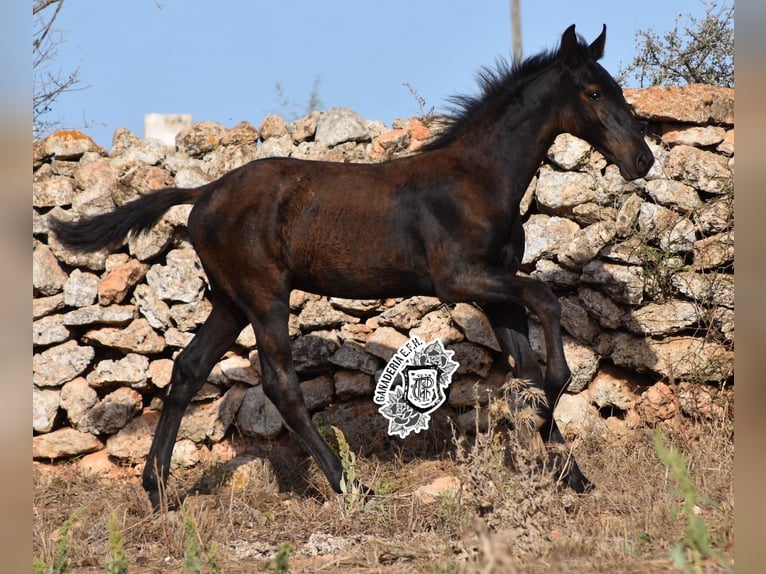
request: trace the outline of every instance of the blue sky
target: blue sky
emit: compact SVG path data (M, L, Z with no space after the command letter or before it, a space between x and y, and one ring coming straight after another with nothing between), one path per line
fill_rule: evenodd
M475 75L481 66L493 65L497 57L511 54L510 0L388 0L384 2L342 0L310 1L182 0L67 0L56 24L65 37L58 49L56 64L66 72L80 66L80 89L61 96L47 119L59 121L63 128L81 128L108 149L115 129L122 125L142 137L145 113L192 113L194 121L213 120L229 127L245 119L257 127L267 114L303 115L316 80L322 107L345 106L390 125L392 120L419 114L418 101L404 84L410 84L429 108L444 112L451 94L475 93ZM524 56L556 46L564 29L571 24L590 42L607 23L606 53L602 63L611 73L633 60L636 30L650 28L660 34L671 29L678 14L704 15L702 0L644 0L638 5L621 1L557 0L520 1ZM286 107L278 98L277 83L291 104Z

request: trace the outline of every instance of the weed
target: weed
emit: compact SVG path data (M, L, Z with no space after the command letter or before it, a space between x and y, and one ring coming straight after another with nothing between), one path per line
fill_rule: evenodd
M271 572L275 574L280 574L288 571L289 567L289 558L293 549L291 542L287 541L283 541L278 545L276 554L269 564L271 568Z
M109 542L109 553L106 560L105 569L105 574L127 574L128 570L128 563L124 548L124 538L116 517L113 512L110 516L108 524Z
M76 509L62 525L59 530L59 534L52 563L48 567L40 558L33 558L33 570L35 574L63 574L71 571L69 561L69 534L74 525L75 520L85 511L85 508L81 507Z
M683 513L687 523L685 537L671 550L671 557L676 566L684 572L697 574L702 572L702 559L714 557L721 559L710 546L708 530L702 518L698 515L697 492L692 482L684 457L678 450L666 446L663 440L661 430L657 429L654 434L653 441L658 458L667 468L678 486L678 493L684 498Z
M197 574L201 572L202 553L199 544L197 530L193 520L188 514L183 513L183 522L186 538L184 552L184 562L183 564L184 572L188 572L193 574Z
M418 118L424 126L428 127L435 119L434 107L432 107L426 111L426 101L410 83L405 82L403 84L414 98L418 104L419 111Z
M339 454L343 468L343 473L340 483L340 488L344 498L345 510L352 511L359 509L364 500L360 484L356 477L356 456L349 445L342 430L335 426L331 426L338 444Z

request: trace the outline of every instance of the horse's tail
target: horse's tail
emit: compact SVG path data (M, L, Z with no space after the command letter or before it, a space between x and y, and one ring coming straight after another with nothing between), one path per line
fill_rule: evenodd
M63 246L75 252L89 252L105 249L113 250L119 246L129 234L135 235L148 231L157 223L167 210L176 205L194 203L207 187L206 186L190 189L167 188L142 196L135 200L125 203L113 211L95 216L81 218L74 221L66 221L52 217L49 221L49 227Z

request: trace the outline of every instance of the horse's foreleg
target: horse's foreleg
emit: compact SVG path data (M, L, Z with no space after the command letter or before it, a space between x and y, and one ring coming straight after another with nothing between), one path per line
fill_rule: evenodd
M264 316L254 316L252 319L261 361L264 393L279 411L286 425L317 463L333 489L338 493L342 492L341 483L345 478L343 466L339 457L329 446L321 436L312 421L303 396L293 362L291 350L291 342L288 331L289 305L280 301L269 306L269 312ZM372 491L361 485L356 485L366 494L372 494Z
M553 416L555 403L563 387L557 385L550 389L550 381L547 376L544 383L541 369L528 342L528 321L524 307L514 304L499 305L495 304L487 307L486 311L502 349L512 360L512 373L514 377L529 381L538 388L543 388L546 394L546 404L537 406L543 422L539 429L540 434L545 442L553 447L550 451L550 462L554 471L565 479L566 483L579 494L592 488L590 481L583 475L573 457L564 450L565 441Z
M179 354L174 363L171 379L143 473L142 484L150 499L154 512L159 511L161 507L161 496L168 479L172 454L182 417L193 396L202 386L215 363L232 344L243 327L246 323L244 317L231 307L214 299L212 311L206 321L186 348Z

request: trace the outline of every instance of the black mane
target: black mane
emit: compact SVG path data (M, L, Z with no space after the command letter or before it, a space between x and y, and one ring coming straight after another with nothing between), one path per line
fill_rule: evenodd
M445 126L436 137L421 149L425 151L441 148L452 142L469 127L475 124L477 119L489 110L496 109L500 111L504 110L525 82L550 66L559 59L559 48L541 52L522 61L515 59L510 64L504 58L497 58L494 68L482 67L477 76L480 92L478 96L458 95L449 97L450 109L445 118ZM578 51L583 59L591 59L588 43L578 34Z

